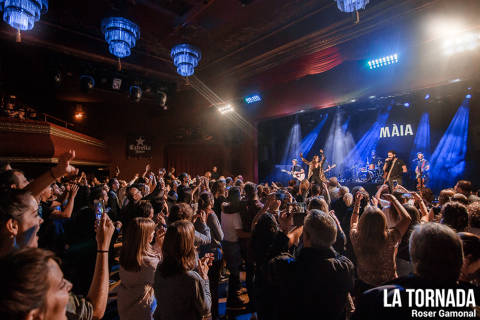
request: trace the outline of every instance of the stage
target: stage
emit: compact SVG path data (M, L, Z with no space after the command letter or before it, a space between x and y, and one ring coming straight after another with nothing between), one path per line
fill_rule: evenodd
M437 193L442 189L454 186L458 179L467 179L476 182L476 177L480 174L479 167L474 165L480 161L480 140L477 127L470 126L470 120L480 116L478 108L470 107L474 100L473 89L466 84L454 83L445 86L396 96L380 97L373 96L333 108L317 110L307 110L285 117L263 121L258 125L259 137L258 143L259 177L260 182L280 181L284 183L288 181L288 176L281 169L290 171L292 159L297 159L304 170L308 173L308 166L300 160L301 152L308 162L323 149L326 159L324 168L335 165L330 175L335 176L347 186L361 185L369 190L375 190L376 184L369 182L358 182L359 175L370 175L368 168L374 163L377 171L374 177L361 177L362 180L376 179L383 174L383 164L389 151L394 150L407 168L404 179L407 188L415 189L415 172L417 153L421 151L430 164L430 180L428 186ZM370 160L372 152L376 153L378 164Z

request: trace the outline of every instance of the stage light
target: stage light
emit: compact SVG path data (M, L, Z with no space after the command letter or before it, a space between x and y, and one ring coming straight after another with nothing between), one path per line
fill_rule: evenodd
M452 55L456 53L462 53L466 51L470 51L474 50L479 46L480 42L480 35L475 33L466 33L462 34L455 34L450 36L451 38L445 40L442 45L443 53L446 55Z
M368 99L375 99L377 97L373 95L368 97L370 98Z
M352 103L356 102L356 99L351 99L350 102Z
M219 106L217 108L220 113L223 114L229 113L234 111L233 107L229 104L225 105Z
M371 150L376 150L380 137L381 128L385 127L390 114L391 108L387 108L382 110L378 110L376 121L372 125L369 130L365 133L357 143L353 149L351 149L344 163L344 164L348 166L352 166L356 163L365 161L369 157Z
M244 99L247 104L249 104L261 101L262 100L260 96L258 94L254 94L256 95L249 96Z
M159 99L159 103L161 107L166 107L167 95L166 93L162 91L158 91L157 93L158 93L160 97Z
M93 77L89 75L81 75L80 77L80 81L81 89L83 92L88 93L89 90L93 89L95 85L95 81Z
M430 98L430 94L426 94L425 96L425 100L428 100Z
M471 99L472 95L470 94L468 94L464 97L467 99Z
M142 90L139 86L135 85L134 85L130 87L129 92L130 99L131 99L135 102L139 102L141 99L143 94Z
M455 78L457 79L453 79L448 82L450 83L456 83L461 81L461 79L459 78Z
M370 69L375 69L383 67L389 65L398 63L399 59L398 58L398 54L396 53L394 54L376 59L373 59L368 61L368 65Z
M118 78L114 78L112 82L112 89L116 90L120 90L122 83L122 79Z
M434 191L438 191L446 185L453 185L462 175L466 164L465 160L467 153L467 146L469 126L469 99L465 99L453 118L437 146L431 158L431 179L430 186Z
M62 81L62 73L59 71L57 71L54 75L54 79L55 83L60 84ZM0 1L1 3L1 0Z
M409 108L410 107L410 103L407 102L403 104L405 106L403 107Z
M410 159L413 160L417 158L417 152L422 152L426 158L430 158L431 147L430 134L430 130L429 113L423 113L417 128L412 149L411 148Z

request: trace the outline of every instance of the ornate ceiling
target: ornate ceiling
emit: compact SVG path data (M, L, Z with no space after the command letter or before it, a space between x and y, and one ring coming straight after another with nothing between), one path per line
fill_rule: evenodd
M34 30L23 34L23 43L96 64L115 73L116 60L109 52L100 29L100 22L105 17L113 15L123 15L135 21L141 29L141 36L131 55L122 61L124 73L133 73L144 78L176 82L179 89L183 88L185 83L176 73L169 55L170 47L181 42L187 42L198 46L202 52L202 59L194 74L223 98L232 98L245 88L252 86L263 88L326 72L346 62L364 59L370 55L371 46L375 45L376 34L401 23L408 34L411 22L435 9L455 6L452 0L371 0L366 9L360 12L360 24L354 24L352 15L339 12L334 0L254 0L242 7L242 0L95 0L73 1L50 0L49 11L35 26ZM14 45L15 33L7 24L0 23L0 37L7 43ZM478 0L457 0L463 3L478 7ZM79 100L71 95L70 100ZM465 5L456 7L469 8Z

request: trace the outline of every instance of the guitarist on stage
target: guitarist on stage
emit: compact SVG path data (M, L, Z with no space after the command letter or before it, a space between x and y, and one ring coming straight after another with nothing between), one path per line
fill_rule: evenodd
M383 166L384 174L384 184L388 184L392 193L395 186L396 186L394 182L399 185L403 185L402 175L407 172L407 167L403 160L399 159L395 151L392 150L387 153L389 157L385 161L384 168Z
M308 174L307 179L311 182L321 185L324 181L326 184L327 180L324 171L323 166L325 161L325 157L323 151L323 149L320 149L320 153L321 159L317 154L313 157L312 161L309 161L304 158L302 152L300 155L302 161L309 166Z
M296 177L296 178L302 174L304 174L304 170L298 163L297 159L292 159L292 166L290 170L290 174L294 177ZM299 180L301 180L300 178Z
M428 179L430 167L429 161L424 158L424 154L422 152L418 152L417 155L417 159L413 160L416 162L416 166L415 171L417 183L417 189L419 190L424 189L428 180Z

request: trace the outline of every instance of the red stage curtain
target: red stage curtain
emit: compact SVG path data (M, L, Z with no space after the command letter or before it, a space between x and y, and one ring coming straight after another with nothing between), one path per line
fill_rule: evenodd
M275 67L250 81L258 84L264 90L274 85L300 79L306 76L325 72L341 64L345 60L337 47L331 47L329 48L297 58Z
M165 153L167 168L175 167L177 175L185 171L195 177L195 175L203 175L205 172L210 170L215 165L219 168L221 172L227 168L224 168L226 154L225 150L222 146L210 144L205 145L195 144L182 145L178 144L179 145L170 145L166 146Z

